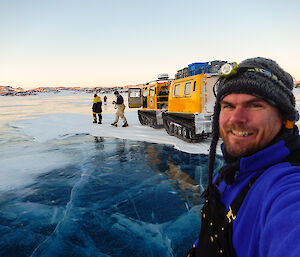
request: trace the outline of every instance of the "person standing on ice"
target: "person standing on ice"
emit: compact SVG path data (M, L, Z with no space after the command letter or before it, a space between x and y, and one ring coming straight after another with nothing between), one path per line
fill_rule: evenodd
M298 129L295 123L299 118L299 114L295 106L295 98L293 94L293 78L275 62L269 59L258 57L245 60L239 64L226 64L219 70L221 76L216 84L216 101L214 109L212 139L210 148L208 168L209 172L208 187L202 195L206 200L201 211L202 217L202 223L199 238L186 256L208 256L267 257L300 256L300 138ZM226 164L221 168L213 180L214 161L219 134L223 141L221 147Z
M98 124L102 124L102 102L100 97L95 94L94 93L94 98L92 107L93 115L94 120L93 123L97 123L97 114L98 116L98 120L99 118Z
M117 98L117 100L112 102L112 103L116 105L117 109L115 116L115 120L114 121L111 125L117 127L117 124L120 117L123 121L123 123L122 127L127 127L128 125L127 121L124 115L124 113L125 107L123 98L119 93L118 91L115 91L114 94Z

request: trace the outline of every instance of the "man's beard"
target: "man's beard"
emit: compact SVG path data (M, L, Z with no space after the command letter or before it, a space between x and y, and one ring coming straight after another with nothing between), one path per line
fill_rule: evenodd
M238 154L234 149L234 147L230 147L232 146L224 141L225 149L228 154L233 157L239 158L243 157L247 157L247 156L251 155L261 149L258 148L260 147L247 147L241 148L238 152Z
M229 143L230 141L229 137L232 132L230 131L245 131L250 132L254 134L258 131L252 128L248 128L244 126L236 125L231 125L224 128L226 134L222 136L222 133L220 133L222 138L224 142L226 152L230 155L230 156L239 158L248 156L260 150L260 146L259 146L256 144L251 144L241 148L237 149L239 150L234 149L237 148L232 144L234 143Z

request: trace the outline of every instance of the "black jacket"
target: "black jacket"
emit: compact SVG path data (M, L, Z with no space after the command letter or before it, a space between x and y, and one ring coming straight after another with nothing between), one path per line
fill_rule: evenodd
M102 102L100 98L101 97L95 97L94 99L92 108L93 112L98 113L102 113Z

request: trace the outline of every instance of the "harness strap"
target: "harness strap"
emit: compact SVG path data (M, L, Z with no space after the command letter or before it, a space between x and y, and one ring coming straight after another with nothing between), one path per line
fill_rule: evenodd
M256 180L260 175L259 175L251 178L247 185L246 185L238 195L233 201L229 207L229 211L226 215L229 221L230 222L235 219L241 205L242 205L243 201L247 194L250 189Z
M299 166L300 164L300 137L297 135L293 135L284 141L286 146L289 150L291 154L287 157L286 161L291 163L294 166ZM298 129L296 126L295 129Z
M293 152L293 154L289 156L288 157L286 161L287 161L291 163L291 165L295 166L299 166L300 164L300 149L297 151Z

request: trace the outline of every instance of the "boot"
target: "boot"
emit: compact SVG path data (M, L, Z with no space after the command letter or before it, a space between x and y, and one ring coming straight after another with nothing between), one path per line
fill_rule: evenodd
M102 122L103 121L99 120L98 124L102 124Z
M110 125L117 127L117 122L115 122Z
M126 120L125 123L121 126L124 127L128 127L128 124Z
M93 123L97 123L97 120L94 120Z

